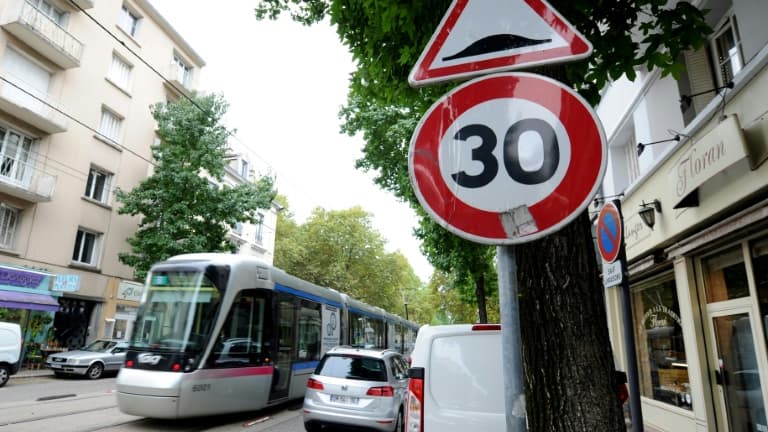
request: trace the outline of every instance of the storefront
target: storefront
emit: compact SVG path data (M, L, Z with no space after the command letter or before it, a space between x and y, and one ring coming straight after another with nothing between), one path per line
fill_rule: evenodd
M42 360L43 355L41 349L47 345L48 340L52 338L51 325L54 319L55 312L59 310L59 304L56 297L57 293L50 291L51 284L54 276L50 273L29 269L4 265L0 265L0 321L18 323L22 328L24 344L22 359L22 365L38 365Z
M768 212L768 120L764 101L754 97L755 91L765 95L768 88L768 73L759 66L734 92L726 107L715 107L709 117L646 177L627 191L622 202L632 298L632 314L644 421L647 426L664 431L768 431L766 412L768 397ZM607 294L612 337L617 355L626 366L626 350L621 332L620 295L618 288L609 288ZM641 210L653 212L653 223L644 222L639 215Z

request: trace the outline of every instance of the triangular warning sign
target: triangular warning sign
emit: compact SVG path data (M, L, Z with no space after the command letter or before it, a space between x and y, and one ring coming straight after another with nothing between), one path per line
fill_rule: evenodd
M454 0L408 77L410 85L415 87L487 73L562 62L584 58L591 54L593 45L544 0Z

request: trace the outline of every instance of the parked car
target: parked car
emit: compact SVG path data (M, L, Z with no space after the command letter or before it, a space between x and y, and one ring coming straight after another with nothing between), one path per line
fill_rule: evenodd
M106 372L118 372L124 363L128 342L108 339L98 339L81 349L52 354L46 359L46 366L52 370L57 377L68 375L86 376L91 379L98 379Z
M22 343L20 326L15 323L0 322L0 388L7 383L11 376L17 373L19 368Z
M405 404L408 388L407 365L401 354L393 350L335 347L324 355L312 376L308 380L304 403L304 424L307 432L321 431L324 427L345 426L359 427L388 432L402 432L404 428Z
M499 324L461 324L457 325L424 326L420 328L411 357L409 392L407 407L406 428L408 432L436 431L445 432L463 432L467 431L506 432L506 419L502 357L501 328Z

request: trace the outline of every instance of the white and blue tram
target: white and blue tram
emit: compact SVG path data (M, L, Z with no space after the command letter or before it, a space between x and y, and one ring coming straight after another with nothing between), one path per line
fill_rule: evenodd
M255 410L269 405L303 397L307 380L325 351L339 344L367 347L392 348L410 355L419 325L349 297L335 290L315 285L251 257L213 253L181 255L154 265L149 273L124 365L117 377L116 385L118 406L123 413L154 418L181 418Z

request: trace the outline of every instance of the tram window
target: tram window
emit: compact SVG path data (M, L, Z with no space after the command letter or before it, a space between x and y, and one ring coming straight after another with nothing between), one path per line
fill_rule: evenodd
M349 315L350 319L349 334L349 341L350 345L357 347L365 347L365 330L367 322L367 318L363 316L354 312L350 312Z
M319 304L303 300L299 310L298 325L299 348L298 359L302 361L320 360L321 338L321 329L322 325L320 306Z
M227 317L217 338L208 363L210 367L218 368L260 366L268 355L264 346L264 329L265 299L251 292L244 292L234 301L228 313Z

